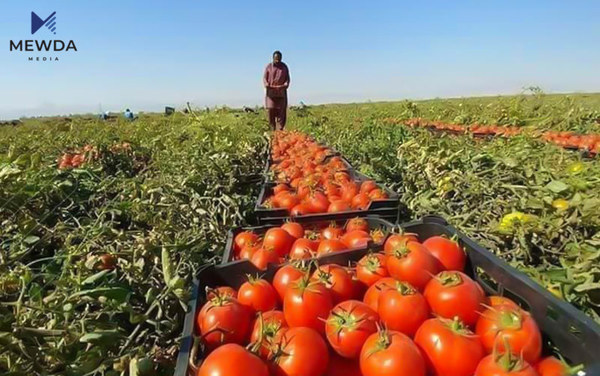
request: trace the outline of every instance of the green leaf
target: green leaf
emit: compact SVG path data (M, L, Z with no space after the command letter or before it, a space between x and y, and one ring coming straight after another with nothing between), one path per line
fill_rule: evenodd
M163 246L161 253L161 260L164 279L166 284L167 284L168 286L172 276L172 269L169 252L167 248Z
M555 193L560 193L565 191L569 189L569 186L563 182L559 180L554 180L547 184L545 188Z
M107 269L105 269L85 279L82 283L83 285L87 285L94 284L103 277L107 274L111 272L111 270Z
M96 289L80 291L71 295L68 300L82 296L86 296L95 297L104 296L110 299L116 300L120 302L125 302L131 291L122 287L105 287L101 288L96 288Z
M84 334L79 340L80 342L85 343L100 344L109 342L114 341L115 338L119 336L119 333L115 330L100 330Z
M25 244L31 245L39 241L41 239L37 236L29 235L31 236L28 236L23 240Z

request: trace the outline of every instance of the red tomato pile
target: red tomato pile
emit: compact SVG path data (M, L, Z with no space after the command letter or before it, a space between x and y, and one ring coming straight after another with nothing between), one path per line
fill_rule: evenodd
M555 358L542 359L542 338L538 327L532 316L507 297L485 296L482 288L463 272L466 259L464 251L452 240L437 236L419 242L414 234L392 234L385 241L383 252L365 255L353 268L332 264L318 266L292 263L281 267L270 282L256 277L242 284L237 292L228 286L208 291L208 300L197 314L197 331L204 343L206 357L196 373L200 376L228 375L233 376L346 376L350 375L377 376L501 376L505 375L532 376L567 375L568 367ZM289 239L273 243L287 246L293 241ZM292 231L297 235L302 234L299 228Z
M293 216L320 213L334 213L355 210L366 210L372 201L387 199L389 195L373 181L355 181L347 171L347 167L341 158L336 156L326 159L329 150L313 141L307 136L301 133L280 131L275 133L272 149L273 159L280 161L270 166L279 184L274 187L272 195L263 202L264 207L285 209Z
M586 135L576 134L573 132L567 132L547 131L541 136L545 141L550 142L565 148L575 148L585 150L595 154L600 151L600 135L596 134L590 134Z
M96 160L99 158L100 154L97 147L89 144L87 144L82 148L78 149L73 152L67 153L63 153L58 159L57 163L59 169L64 169L77 168L90 161ZM131 151L131 146L127 141L119 144L115 144L110 148L110 152L114 153L129 152Z
M333 222L306 227L296 222L288 222L279 227L271 228L261 235L250 231L244 231L237 234L234 239L233 246L233 259L248 259L258 268L264 270L269 263L280 264L286 259L294 260L310 259L330 253L366 247L369 241L381 243L386 235L382 228L370 229L367 219L357 217L349 220L342 227Z

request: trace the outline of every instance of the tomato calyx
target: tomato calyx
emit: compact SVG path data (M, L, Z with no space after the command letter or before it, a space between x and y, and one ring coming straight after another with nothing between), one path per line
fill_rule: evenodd
M311 230L307 230L306 229L304 238L308 239L312 241L320 240L320 234L316 231Z
M439 317L438 318L441 322L455 334L466 337L474 337L476 336L468 327L457 315L452 319L446 319Z
M374 242L378 244L383 243L383 241L385 237L385 233L382 228L378 228L373 230L370 232L370 235Z
M378 326L378 334L376 342L374 346L370 351L366 353L366 357L369 357L374 354L380 351L386 350L391 344L391 338L389 333L386 329L379 327L379 323Z
M307 274L306 274L295 282L294 286L298 288L300 290L302 297L306 291L312 291L317 293L321 293L317 290L313 291L311 288L319 284L324 284L321 280L317 280L315 281L311 280L309 275Z
M396 281L393 287L393 289L400 293L402 296L412 295L416 294L416 290L413 286L406 282L400 281Z
M258 312L259 336L256 342L248 344L248 350L258 355L260 347L263 345L263 341L267 340L267 346L271 346L273 340L282 328L281 322L275 321L269 321L265 322L262 312Z
M382 264L379 258L373 253L369 253L364 261L364 263L360 265L364 266L369 272L374 273L380 268L382 267Z
M523 321L522 314L519 310L508 308L502 307L498 312L498 321L500 325L501 329L508 329L517 330L521 328Z
M448 287L454 287L462 284L463 280L459 273L454 272L450 271L444 271L435 276L434 278L438 280L443 286Z
M503 339L505 352L500 354L497 350L497 340L494 344L493 355L494 362L503 370L508 373L515 372L519 372L529 365L524 361L523 356L517 356L512 353L508 340L505 336Z
M214 307L220 307L225 305L233 301L233 297L217 289L206 287L206 297L211 296L208 302L212 305L209 308L209 310Z
M331 325L335 328L336 335L338 336L343 330L347 330L351 331L358 327L360 323L364 321L366 315L361 317L357 317L353 312L355 307L353 309L346 311L343 307L339 307L338 310L332 310L330 318L328 320Z
M402 241L402 243L395 247L392 252L392 255L397 258L403 258L407 256L411 253L411 251L408 247L408 241Z

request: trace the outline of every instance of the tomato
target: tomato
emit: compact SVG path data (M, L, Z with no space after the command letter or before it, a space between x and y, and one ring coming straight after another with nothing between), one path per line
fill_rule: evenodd
M369 195L369 199L373 201L380 200L388 199L389 197L387 193L383 190L379 188L378 188L369 192L368 197Z
M246 244L254 243L258 242L259 236L256 234L250 231L245 231L238 233L234 238L234 251L236 255L239 254L239 253Z
M298 264L287 264L278 269L273 278L273 286L277 292L280 298L280 301L283 302L286 290L290 283L295 281L301 278L307 274L308 269L302 265Z
M313 257L316 253L318 248L319 242L310 240L306 238L298 238L293 244L289 253L290 259L309 259Z
M115 268L117 263L117 256L113 254L107 253L105 253L100 256L98 268L100 270L111 270Z
M352 209L351 205L346 202L346 201L340 199L336 199L338 200L332 201L328 207L327 212L332 213L342 212L349 211Z
M446 270L452 270L463 271L466 263L466 255L462 248L459 246L457 242L440 236L434 236L427 239L423 244L428 249L430 253L438 259Z
M276 340L276 348L271 355L272 361L271 376L320 376L324 374L327 368L329 360L329 352L326 343L319 333L313 329L306 327L294 327L282 332Z
M292 193L288 192L282 192L274 197L273 201L277 207L287 209L285 210L291 211L295 208L300 204L300 198L296 195Z
M295 205L290 211L290 215L293 217L301 216L303 215L310 214L311 212L309 208L306 204L302 203Z
M386 239L384 246L384 253L387 255L392 255L395 251L395 250L399 249L405 245L409 241L413 241L417 242L417 237L413 234L392 234Z
M263 248L272 250L276 252L280 257L284 257L288 254L293 243L295 239L285 230L281 228L271 228L264 234L263 244Z
M323 334L325 330L325 325L324 321L328 316L333 304L330 291L324 284L314 281L310 281L308 277L303 277L291 283L286 290L283 302L283 310L286 321L290 327L295 327L304 326L314 329Z
M330 355L329 366L324 376L362 376L360 369L359 363L357 359L350 359L344 358L340 356L337 353L333 352Z
M269 353L269 349L274 340L280 332L282 330L288 328L284 315L282 311L269 311L267 312L260 312L252 325L252 330L250 338L250 342L253 344L253 348L257 349L261 358L266 359Z
M426 373L425 362L419 350L409 337L401 333L393 331L381 331L368 337L361 351L360 358L360 368L363 376L424 376Z
M370 231L370 235L373 241L377 244L382 244L385 238L386 234L383 229L378 228Z
M208 301L203 306L197 316L197 325L203 338L204 342L209 349L213 349L225 343L234 343L243 344L248 337L253 312L235 299L228 296L218 296Z
M333 349L340 355L347 358L357 358L364 343L369 336L377 331L377 323L379 318L376 312L362 302L354 300L348 300L340 303L334 307L329 316L326 323L326 336Z
M368 194L366 193L359 193L353 197L351 203L351 207L354 209L366 210L369 206L371 202L371 200Z
M367 232L369 231L369 225L367 220L363 218L357 217L347 221L345 228L347 232L353 231L356 230L361 230Z
M265 270L267 269L268 264L278 264L283 261L281 257L274 251L262 247L255 251L250 260L258 269Z
M319 245L317 251L317 256L321 256L327 254L340 251L347 250L347 248L340 240L334 239L325 239L327 240L322 240Z
M353 183L346 183L341 186L342 200L346 201L347 203L351 203L355 195L356 196L359 192L359 188Z
M433 313L441 317L450 319L457 317L469 326L473 326L479 318L479 312L481 312L485 298L483 292L476 282L463 273L456 271L443 271L428 283L424 291L424 295Z
M267 281L263 279L256 279L251 277L239 287L237 298L240 303L249 307L256 311L261 311L261 312L273 310L277 307L277 293L271 284Z
M420 326L415 335L414 340L421 350L428 364L428 368L434 372L437 376L472 376L480 361L485 355L484 349L478 338L458 319L450 320L435 318L426 321Z
M323 192L315 191L306 198L306 202L308 207L311 212L316 213L326 213L330 205L329 201Z
M569 367L569 365L553 356L548 356L538 362L535 366L536 373L540 376L567 376L576 375L578 371L583 369L582 365L574 367Z
M343 244L348 248L362 248L366 247L369 241L372 240L370 235L368 232L361 230L353 230L345 233L340 239Z
M382 321L386 326L389 329L401 332L411 337L413 337L422 323L429 318L430 311L427 303L424 297L412 286L404 282L397 281L392 289L385 290L380 293L378 301L378 312Z
M296 222L287 222L280 227L287 232L294 238L296 239L301 238L304 236L304 229L302 225Z
M386 277L380 279L368 288L364 295L363 300L364 303L371 307L374 311L378 312L378 307L379 297L382 291L389 289L393 289L395 285L396 280L392 278Z
M340 227L338 227L333 223L321 231L321 235L323 239L339 239L344 233L344 229Z
M76 154L72 157L71 164L72 166L76 168L83 164L85 161L85 156L82 154Z
M368 193L377 188L378 188L376 182L372 180L366 180L364 181L363 181L360 187L360 193Z
M356 267L357 278L367 286L371 286L380 279L389 276L386 266L386 258L383 254L375 253L371 253L360 259Z
M502 355L491 354L482 359L475 372L474 376L539 376L536 372L526 361L522 361L510 355L510 352Z
M420 243L410 241L395 249L392 255L387 258L387 268L390 275L399 280L407 282L419 290L422 291L431 279L433 275L437 274L441 269L441 265L437 259Z
M502 305L507 305L516 308L520 308L514 301L506 297L500 296L492 295L487 297L487 304L492 307L494 307Z
M209 354L203 362L196 374L198 376L219 376L223 375L232 376L269 376L269 371L267 366L261 359L238 344L225 344Z
M276 195L281 192L286 192L290 191L290 188L286 185L288 184L284 184L280 183L282 184L277 184L273 189L273 193Z
M206 296L207 300L211 300L220 296L224 298L224 297L228 296L234 299L237 295L237 291L236 290L229 286L220 286L222 287L211 288L207 287L206 290Z
M248 243L243 246L237 257L239 259L246 259L250 260L256 251L261 248L261 246L260 242L256 242L258 243Z
M368 286L366 285L358 279L356 272L356 268L346 268L347 271L351 278L354 287L354 291L353 298L356 299L362 300Z
M311 278L314 281L319 281L330 291L333 305L345 300L352 299L355 293L355 287L351 276L344 267L334 264L329 264L325 265L321 265L316 269Z
M520 309L509 306L500 305L485 310L477 322L476 329L476 333L480 338L485 349L489 354L495 348L499 351L506 351L505 344L508 343L512 352L518 354L525 360L531 364L535 364L539 359L541 355L542 345L542 339L540 331L534 319L527 312Z

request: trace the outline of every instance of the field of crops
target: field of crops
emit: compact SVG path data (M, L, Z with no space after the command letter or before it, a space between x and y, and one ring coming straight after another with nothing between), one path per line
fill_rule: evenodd
M225 109L174 116L145 115L136 121L107 123L93 120L54 121L30 120L21 126L0 127L0 374L154 374L171 374L177 353L191 277L203 264L219 259L228 228L252 221L252 207L257 196L269 140L268 128L263 115ZM417 218L429 214L438 214L553 292L600 322L600 168L597 161L522 133L510 138L479 139L469 135L451 135L403 125L401 121L417 117L448 122L512 125L529 130L552 130L600 133L600 95L549 96L536 92L531 96L317 106L291 110L289 124L340 150L360 171L381 181L398 192L407 217ZM58 169L57 159L67 153L82 155L74 166ZM398 119L398 125L385 120Z

